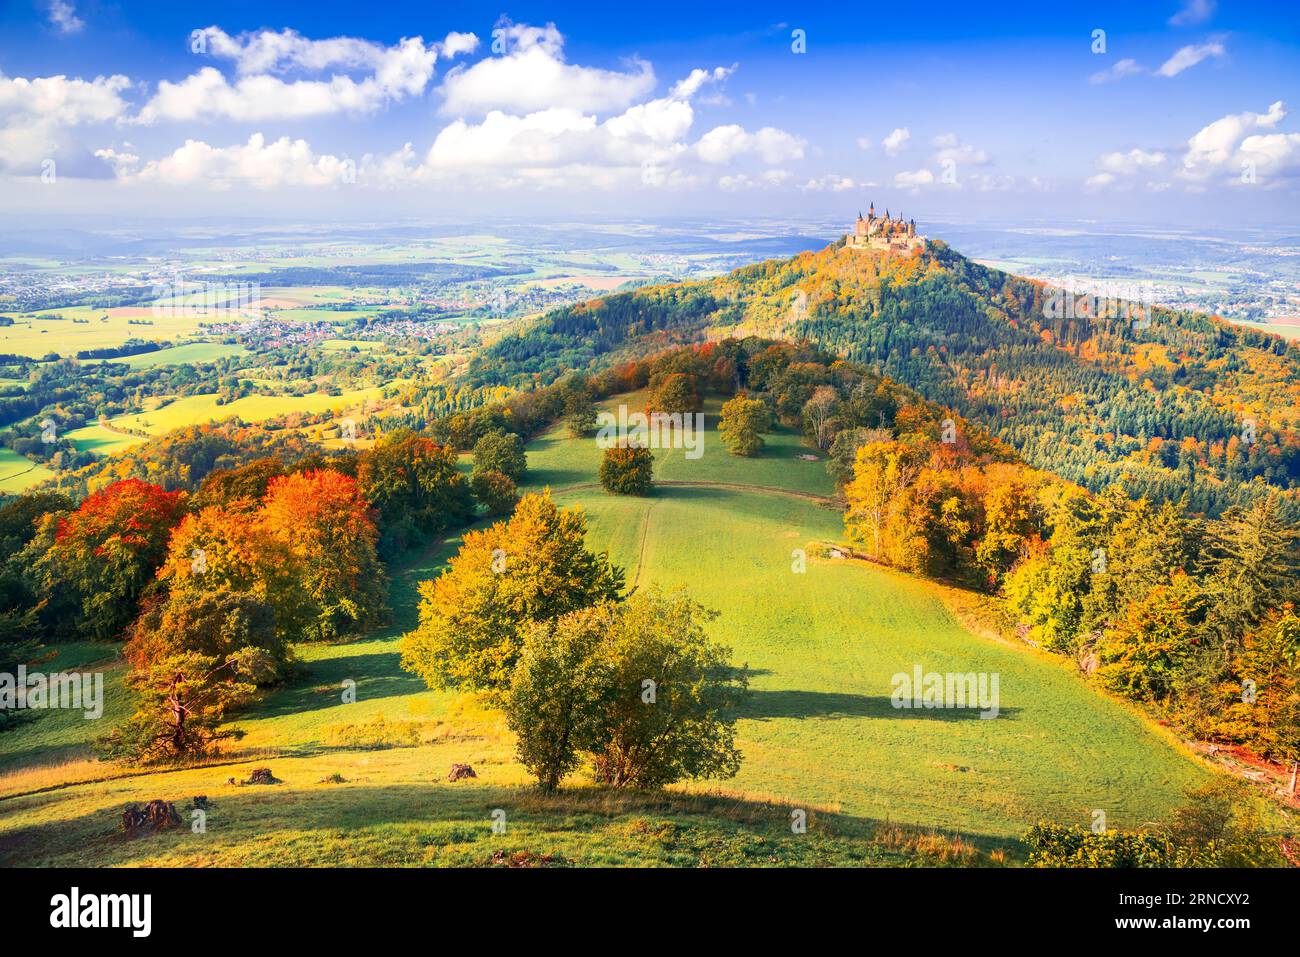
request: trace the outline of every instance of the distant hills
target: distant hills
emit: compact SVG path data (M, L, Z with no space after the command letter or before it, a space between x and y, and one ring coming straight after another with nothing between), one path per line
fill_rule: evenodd
M1297 508L1300 498L1300 347L1274 335L1198 313L1063 297L1058 289L975 263L939 241L910 256L832 246L786 259L764 261L706 281L643 288L552 311L523 330L494 344L473 360L468 373L476 385L520 385L549 382L566 370L590 368L669 344L751 334L813 341L840 356L867 365L986 427L1033 464L1097 489L1120 481L1131 494L1159 501L1186 498L1193 511L1214 514L1277 487Z

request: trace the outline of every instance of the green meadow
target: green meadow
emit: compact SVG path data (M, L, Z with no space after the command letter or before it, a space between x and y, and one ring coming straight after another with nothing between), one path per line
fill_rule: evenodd
M43 465L34 462L5 447L0 447L0 492L12 494L17 494L54 476L55 473Z
M0 735L0 864L345 865L485 864L496 851L570 864L727 865L986 863L1020 859L1023 832L1040 818L1086 826L1099 808L1111 827L1134 827L1162 818L1213 773L1139 712L1094 690L1068 664L1010 640L971 632L954 612L951 590L860 561L819 557L818 545L840 541L843 527L823 461L804 461L809 451L791 432L777 430L762 456L748 461L726 454L715 431L717 403L710 403L702 456L691 461L680 448L656 451L658 489L646 499L610 497L595 483L600 451L593 438L574 440L559 427L531 442L529 488L549 487L559 503L586 511L590 544L626 568L629 586L683 588L718 614L709 628L751 672L751 695L737 721L743 768L733 780L692 782L660 794L618 793L592 788L579 773L558 796L544 798L529 785L501 717L472 697L428 690L399 666L399 636L416 622L418 581L434 576L458 545L455 537L437 543L392 573L392 626L359 642L299 647L300 675L236 719L246 734L226 757L195 767L139 773L94 761L86 745L93 730L128 713L119 664L110 667L106 722L85 722L42 712L16 734ZM891 703L894 674L923 671L997 674L999 714L986 721L973 710L902 710ZM184 814L195 794L213 802L204 835L185 829L133 841L121 838L117 820L125 803L166 797ZM471 763L478 778L453 784L444 779L452 762ZM269 766L282 784L238 785L256 767ZM809 813L809 833L795 836L788 825L792 808ZM395 747L385 730L411 727L419 743ZM500 808L507 817L506 833L493 833L490 814ZM346 683L355 681L356 703L342 701ZM641 396L611 402L639 409Z

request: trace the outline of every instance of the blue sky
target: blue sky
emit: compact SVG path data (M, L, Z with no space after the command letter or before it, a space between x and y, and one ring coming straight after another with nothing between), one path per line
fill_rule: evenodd
M1292 3L1199 1L1067 4L710 4L597 5L556 3L420 5L288 3L98 3L81 0L13 0L0 6L0 200L24 213L141 212L306 215L692 214L825 215L875 202L926 216L1195 222L1226 217L1246 225L1294 223L1300 165L1300 25Z

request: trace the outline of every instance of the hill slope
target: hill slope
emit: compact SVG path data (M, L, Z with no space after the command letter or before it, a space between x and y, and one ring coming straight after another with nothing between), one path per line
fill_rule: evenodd
M1294 504L1300 488L1300 347L1275 336L1206 316L1157 308L1140 317L1064 315L1046 286L973 263L940 242L907 258L834 246L787 260L763 262L708 281L635 290L552 312L525 331L497 342L471 365L470 378L479 385L550 381L566 369L580 369L666 344L746 334L809 339L843 356L870 366L983 426L1019 451L1029 463L1097 489L1122 480L1132 495L1171 501L1187 495L1192 511L1212 513L1261 493L1263 483L1285 489Z
M584 507L590 519L589 543L627 567L629 582L683 587L721 613L712 630L755 670L752 698L738 726L745 761L738 779L720 783L726 798L703 795L717 785L704 781L685 796L617 798L580 787L555 800L538 798L517 762L499 717L451 694L430 692L398 666L398 634L414 623L415 583L435 574L457 541L444 542L394 581L396 627L369 640L336 646L302 646L306 674L239 718L248 733L234 764L155 773L0 799L0 863L342 864L485 863L495 849L525 849L579 863L892 863L908 859L882 847L880 822L955 831L985 848L1010 847L1040 817L1087 825L1093 809L1104 809L1112 826L1133 826L1162 817L1209 773L1134 711L1093 691L1064 663L1031 650L976 637L956 622L933 584L858 562L810 557L806 573L792 571L792 550L840 539L840 514L817 501L832 490L823 465L794 457L808 451L790 431L778 430L758 460L737 459L722 450L711 400L703 458L687 461L681 451L657 451L657 477L669 483L644 500L608 496L594 484L599 450L554 428L529 445L532 488L550 485L559 503ZM890 706L891 675L919 664L927 670L999 673L1001 715L990 722L946 712L900 712ZM215 803L207 836L173 833L127 843L115 832L122 804L160 797L181 802L203 793ZM373 751L337 745L330 730L382 716L420 723L420 746ZM0 796L52 784L49 772L21 770L44 758L72 758L66 734L1 759ZM823 813L803 844L789 833L787 804ZM236 787L223 782L267 764L284 783L270 788ZM473 764L479 779L452 785L440 779L454 760ZM501 839L491 833L489 812L505 808L512 828ZM62 780L102 776L104 767L68 765ZM347 677L357 681L358 703L342 704L338 689ZM638 407L640 396L611 399Z

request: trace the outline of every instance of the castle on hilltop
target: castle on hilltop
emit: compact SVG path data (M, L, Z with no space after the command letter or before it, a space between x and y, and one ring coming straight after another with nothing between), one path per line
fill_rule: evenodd
M853 234L846 235L845 248L864 249L874 249L901 252L924 248L927 238L917 234L915 220L905 221L901 218L894 219L887 209L884 218L877 218L872 202L865 219L859 211Z

